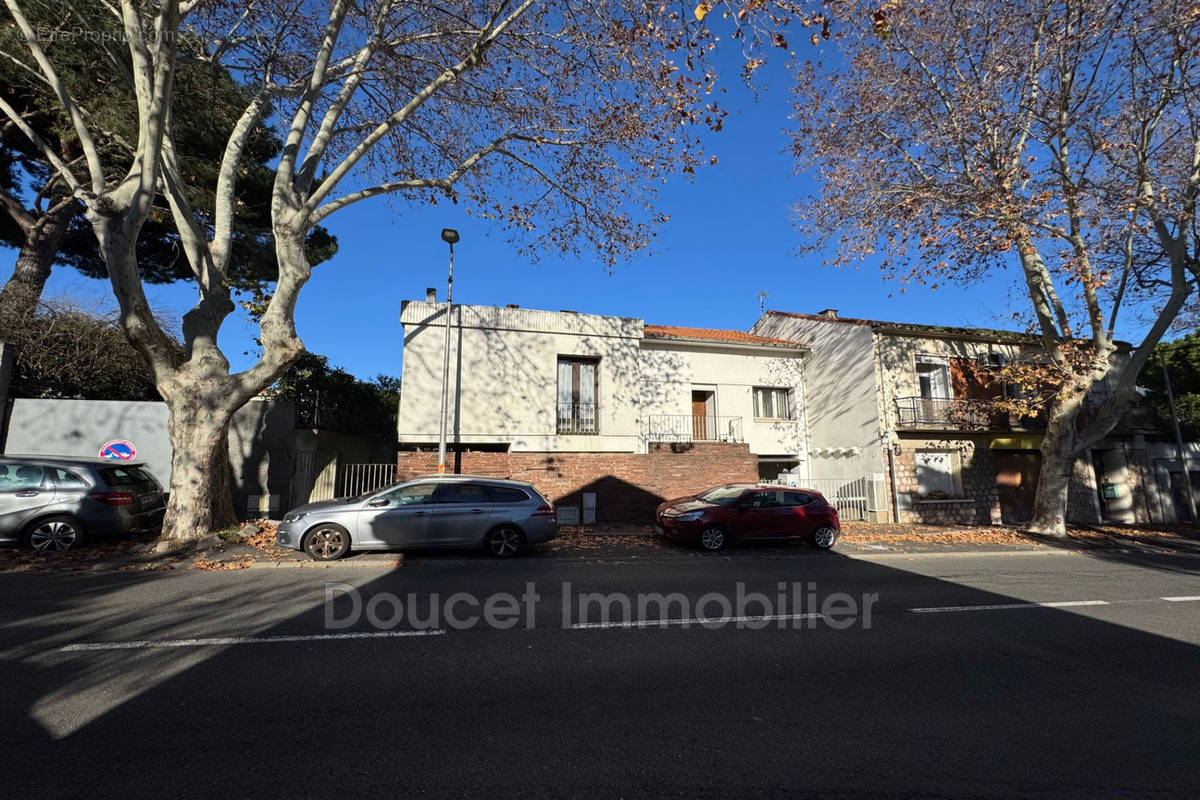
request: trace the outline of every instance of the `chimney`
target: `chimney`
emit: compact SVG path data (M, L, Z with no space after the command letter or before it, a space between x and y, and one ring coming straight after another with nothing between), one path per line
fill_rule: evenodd
M436 303L437 299L437 295L436 288L430 287L426 289L426 297L425 299L427 303Z
M511 309L518 309L520 308L519 304L511 304L511 303L506 305L506 308Z
M837 319L838 313L837 309L832 308L828 308L822 310L818 312L818 316L829 319Z

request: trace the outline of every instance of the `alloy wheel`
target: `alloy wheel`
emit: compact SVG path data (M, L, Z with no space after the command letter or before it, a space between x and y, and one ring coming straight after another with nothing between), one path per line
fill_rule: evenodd
M347 537L344 532L336 528L321 528L311 533L305 549L316 560L333 560L343 555L348 546Z
M815 531L813 535L813 542L816 547L820 549L829 549L833 547L837 537L837 531L833 528L829 526L823 526Z
M701 545L704 549L712 551L721 549L726 544L726 536L723 530L715 526L706 528L702 532L700 538Z
M79 538L78 528L72 523L66 520L56 519L42 522L31 531L29 537L29 544L35 550L43 552L60 551L69 549L74 546Z
M521 536L516 530L509 528L501 528L489 533L489 549L492 555L499 557L508 557L516 554L521 547Z

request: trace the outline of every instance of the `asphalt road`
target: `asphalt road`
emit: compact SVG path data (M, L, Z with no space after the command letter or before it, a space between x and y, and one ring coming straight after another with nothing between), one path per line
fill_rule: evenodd
M137 796L644 797L1200 797L1200 559L1063 553L849 557L797 548L706 557L658 557L621 561L421 559L394 570L345 566L207 573L119 573L82 577L19 574L0 577L0 786L5 797ZM455 626L445 615L448 598L460 592L449 613L459 621L490 597L510 629ZM666 626L639 626L637 597L678 592ZM368 603L381 623L397 611L391 597L420 611L385 631L368 624ZM771 602L725 613L720 596L736 601L739 585ZM343 628L353 609L348 588L357 588L364 613ZM328 583L338 583L330 609L323 604ZM530 582L539 599L521 604ZM662 617L652 601L642 616ZM431 607L442 617L426 629Z

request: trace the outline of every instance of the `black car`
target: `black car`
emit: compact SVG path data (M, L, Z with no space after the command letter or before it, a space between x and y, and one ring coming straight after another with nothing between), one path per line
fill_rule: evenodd
M40 551L64 550L81 545L85 536L121 533L160 527L165 510L167 494L143 463L94 458L0 455L0 543L19 542Z

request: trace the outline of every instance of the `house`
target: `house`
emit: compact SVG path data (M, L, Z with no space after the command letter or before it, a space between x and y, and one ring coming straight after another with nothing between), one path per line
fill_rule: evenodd
M447 441L454 471L529 479L559 504L578 509L583 519L644 518L657 502L725 482L808 474L803 363L808 350L801 342L736 331L654 325L635 318L505 307L455 305L450 326ZM426 301L404 302L400 318L404 329L403 394L397 419L400 475L420 474L436 467L447 307L428 294Z
M893 517L901 521L964 524L1018 523L1030 519L1040 464L1040 445L1045 419L1020 417L998 409L995 401L1016 390L995 377L1000 367L1039 351L1040 339L1024 333L843 318L833 308L815 314L769 311L752 327L753 334L805 342L809 348L805 370L810 468L813 475L886 475ZM1151 481L1145 436L1155 428L1145 409L1134 409L1110 436L1075 464L1069 494L1068 520L1082 523L1110 520L1141 522L1153 518L1148 493ZM1097 386L1093 392L1099 398L1107 387Z

